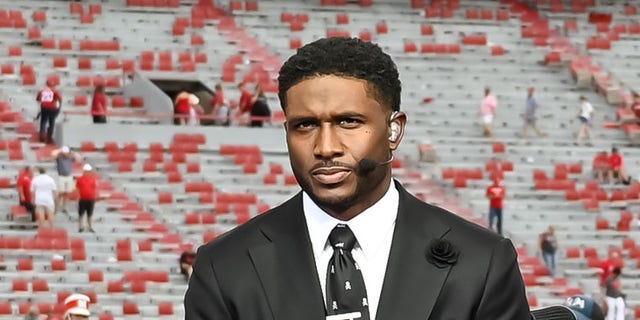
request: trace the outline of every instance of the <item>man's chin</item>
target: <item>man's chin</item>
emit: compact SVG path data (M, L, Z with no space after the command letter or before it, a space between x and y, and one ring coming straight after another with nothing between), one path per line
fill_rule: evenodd
M352 204L354 202L355 196L354 192L349 192L339 187L333 188L324 188L321 190L315 189L311 192L307 192L313 201L320 207L325 210L331 210L329 211L339 212L349 208Z

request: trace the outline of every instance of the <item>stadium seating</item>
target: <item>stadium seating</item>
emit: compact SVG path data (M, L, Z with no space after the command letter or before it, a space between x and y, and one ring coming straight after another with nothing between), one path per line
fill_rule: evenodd
M3 10L14 11L3 47L0 90L19 94L0 97L9 101L0 108L3 141L0 145L0 160L7 171L1 190L13 195L13 172L37 156L39 145L28 140L36 127L28 121L38 113L32 97L47 77L59 81L65 108L86 112L80 116L67 115L64 125L90 121L87 114L93 85L107 85L111 111L144 112L150 100L125 91L129 75L142 71L169 76L190 71L208 85L222 81L230 96L236 96L235 81L250 80L265 84L276 115L275 76L280 64L298 48L320 36L358 35L364 40L380 43L396 60L403 81L403 109L410 115L405 140L394 160L394 173L420 199L451 209L467 219L487 226L485 189L496 176L504 179L507 189L504 231L517 247L531 306L547 305L575 292L593 293L598 290L595 268L611 252L620 249L625 267L623 284L630 306L640 302L636 279L640 255L637 219L638 187L594 183L589 166L596 151L620 144L628 167L634 177L639 153L626 145L634 134L634 126L611 126L630 90L637 90L636 64L631 57L640 28L630 18L637 14L637 5L618 3L602 4L603 11L614 13L611 23L590 22L585 7L539 1L538 11L527 9L523 1L412 1L401 5L387 1L319 1L315 3L271 1L230 1L228 9L192 7L178 1L117 1L82 3L46 2L46 11L38 1L2 1ZM284 149L272 150L262 137L280 128L272 127L259 132L244 131L245 143L225 142L229 135L209 133L198 128L168 128L173 138L147 137L83 136L74 146L107 182L99 189L109 200L96 204L95 234L77 232L77 225L61 214L56 217L56 229L14 229L13 224L30 227L25 211L15 206L15 197L0 201L7 215L0 239L4 264L10 269L0 295L0 315L10 315L31 305L21 294L30 294L43 309L55 309L63 292L93 292L94 312L101 319L183 317L182 297L186 284L177 270L178 253L190 243L200 245L286 199L299 190ZM535 141L513 136L521 130L526 88L535 85L542 107L538 112L539 124L549 136ZM558 274L552 279L537 256L538 236L550 224L555 225L561 249L558 254ZM481 137L477 108L484 86L490 86L499 99L494 140ZM591 145L575 145L577 97L585 94L597 109ZM427 141L438 154L436 164L418 162L415 150ZM598 91L588 90L593 80ZM109 117L110 122L118 124L118 117ZM7 302L16 291L15 303Z

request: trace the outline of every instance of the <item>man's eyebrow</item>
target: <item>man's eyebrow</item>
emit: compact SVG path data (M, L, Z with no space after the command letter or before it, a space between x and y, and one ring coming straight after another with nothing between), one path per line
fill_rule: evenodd
M292 116L287 119L287 122L291 123L294 122L309 122L307 121L317 122L318 120L318 118L317 117L309 116Z
M364 114L356 112L345 112L343 113L339 113L332 117L335 118L341 118L358 117L364 117Z

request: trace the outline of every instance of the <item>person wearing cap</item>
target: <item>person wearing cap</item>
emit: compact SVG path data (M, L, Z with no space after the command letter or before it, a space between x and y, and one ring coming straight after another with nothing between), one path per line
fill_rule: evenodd
M40 123L39 134L40 142L53 143L53 133L55 125L55 121L59 113L62 102L62 97L55 87L56 83L52 80L47 80L46 87L38 92L36 99L40 104Z
M506 195L506 191L503 183L501 179L497 178L492 185L487 188L486 192L486 196L490 199L489 214L489 228L496 231L498 234L502 235L502 231L503 201ZM496 221L496 226L494 230L494 220Z
M605 320L604 314L600 306L591 297L583 295L577 295L568 298L562 305L555 305L536 309L531 312L534 320Z
M66 298L64 302L65 313L64 314L64 320L83 320L88 319L91 314L89 310L90 301L89 297L83 294L72 294Z
M39 226L43 225L45 221L49 223L49 227L53 227L55 203L55 199L57 194L57 187L53 178L46 174L45 168L39 167L38 169L39 175L32 180L30 190L32 194L32 199L34 199L36 218Z
M92 217L96 200L97 180L95 174L92 173L92 166L86 163L83 167L83 174L76 179L76 187L79 192L78 208L79 220L78 218L79 228L79 232L85 231L83 224L83 217L86 213L87 221L88 231L95 232L92 226Z
M79 162L83 159L78 153L74 152L67 146L63 146L62 148L53 150L50 154L55 158L57 173L58 171L58 185L59 193L56 205L56 212L61 211L68 214L66 207L69 196L74 189L74 183L72 174L74 162Z

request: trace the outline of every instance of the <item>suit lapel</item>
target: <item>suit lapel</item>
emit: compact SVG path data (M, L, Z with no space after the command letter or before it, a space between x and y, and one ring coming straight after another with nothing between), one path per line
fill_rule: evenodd
M448 227L440 222L433 212L425 208L424 204L410 195L400 185L396 184L400 194L398 214L388 263L377 313L376 319L386 319L421 320L428 319L432 311L441 289L448 276L451 266L440 268L427 261L427 250L431 241L442 237L449 231Z
M270 222L259 226L267 242L250 248L249 253L271 308L274 319L324 319L325 312L323 298L314 260L312 248L302 210L302 198L299 194L275 210L280 210ZM308 315L318 315L315 318Z

